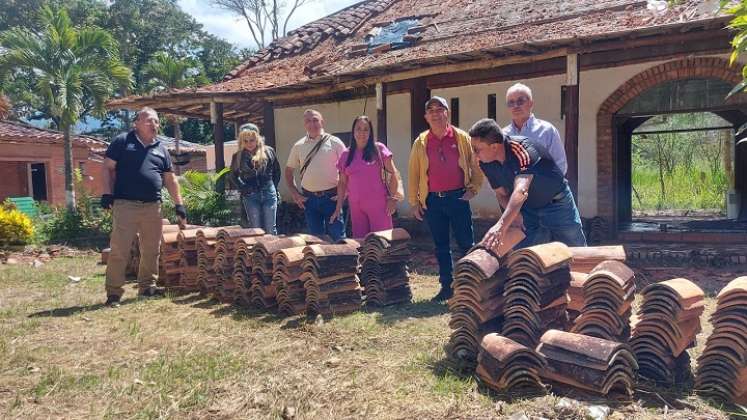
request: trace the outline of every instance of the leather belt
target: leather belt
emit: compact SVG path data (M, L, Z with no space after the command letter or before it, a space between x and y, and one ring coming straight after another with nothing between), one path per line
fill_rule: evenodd
M336 194L337 190L337 186L329 189L315 192L307 190L303 188L302 189L302 194L305 195L311 195L319 197L332 194Z
M429 192L429 194L431 194L437 197L442 198L443 198L449 195L457 193L462 193L462 194L466 191L465 188L458 188L460 189L448 190L450 191L433 192Z

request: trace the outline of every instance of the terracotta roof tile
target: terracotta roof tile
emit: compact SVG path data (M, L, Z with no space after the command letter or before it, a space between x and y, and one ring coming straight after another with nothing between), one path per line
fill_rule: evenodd
M648 30L675 25L695 25L722 18L716 11L707 9L700 0L687 0L663 13L655 14L646 8L647 1L618 0L380 0L367 0L292 31L284 38L259 51L229 73L224 81L181 93L210 94L232 92L261 92L287 86L303 84L313 79L321 81L344 75L354 76L373 69L380 71L400 65L425 65L450 55L487 52L498 57L536 49L537 45L558 45L578 42L583 39L604 38L617 39L626 32ZM360 46L371 29L408 17L420 17L419 40L407 48L391 49L374 55L360 53ZM131 97L110 102L110 106L129 104L139 98ZM323 60L309 71L304 71L310 61Z
M15 121L4 120L0 122L0 143L26 143L49 144L62 144L64 140L64 136L62 132L48 129L39 128L22 122ZM76 145L88 147L93 150L102 149L107 147L107 143L100 139L88 136L77 135L72 137Z

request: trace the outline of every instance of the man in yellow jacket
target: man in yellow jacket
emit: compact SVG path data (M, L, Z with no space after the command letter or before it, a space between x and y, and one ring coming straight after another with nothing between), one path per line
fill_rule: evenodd
M425 103L425 117L430 129L420 134L413 144L409 162L408 185L408 199L413 211L414 217L421 221L425 219L429 227L435 246L435 253L438 261L441 290L432 300L436 301L445 301L452 296L453 265L450 244L450 231L452 232L460 249L465 253L474 245L474 235L469 200L477 194L483 181L484 177L473 155L469 134L450 124L448 102L442 97L434 96Z

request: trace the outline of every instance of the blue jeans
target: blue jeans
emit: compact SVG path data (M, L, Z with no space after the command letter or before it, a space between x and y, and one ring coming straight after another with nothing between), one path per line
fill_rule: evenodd
M303 194L306 198L304 211L308 228L308 232L313 235L321 235L328 234L335 242L345 238L345 225L344 216L341 211L340 216L331 224L329 220L336 208L336 201L331 199L337 194L330 192L319 195L307 193Z
M255 228L261 228L268 234L277 235L276 221L277 203L278 205L277 192L274 184L270 183L258 191L246 194L242 198L247 217L250 227Z
M544 207L536 209L522 208L521 212L526 232L526 238L515 249L522 248L552 241L558 241L570 246L586 246L586 239L583 232L581 219L570 188L566 185L562 196Z
M450 229L453 234L458 246L464 254L474 245L474 238L471 209L469 201L459 199L464 194L464 190L458 190L453 192L446 193L441 197L434 193L429 193L426 202L425 219L429 227L435 246L435 253L439 266L439 279L443 288L450 288L453 280L453 264L450 243Z

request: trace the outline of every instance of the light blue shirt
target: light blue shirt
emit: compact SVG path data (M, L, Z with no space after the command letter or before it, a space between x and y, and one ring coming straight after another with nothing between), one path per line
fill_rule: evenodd
M557 129L549 122L536 118L532 113L521 129L516 127L513 122L504 128L503 131L506 135L517 135L527 137L532 144L542 149L546 155L551 157L565 176L567 169L567 161L563 143Z

